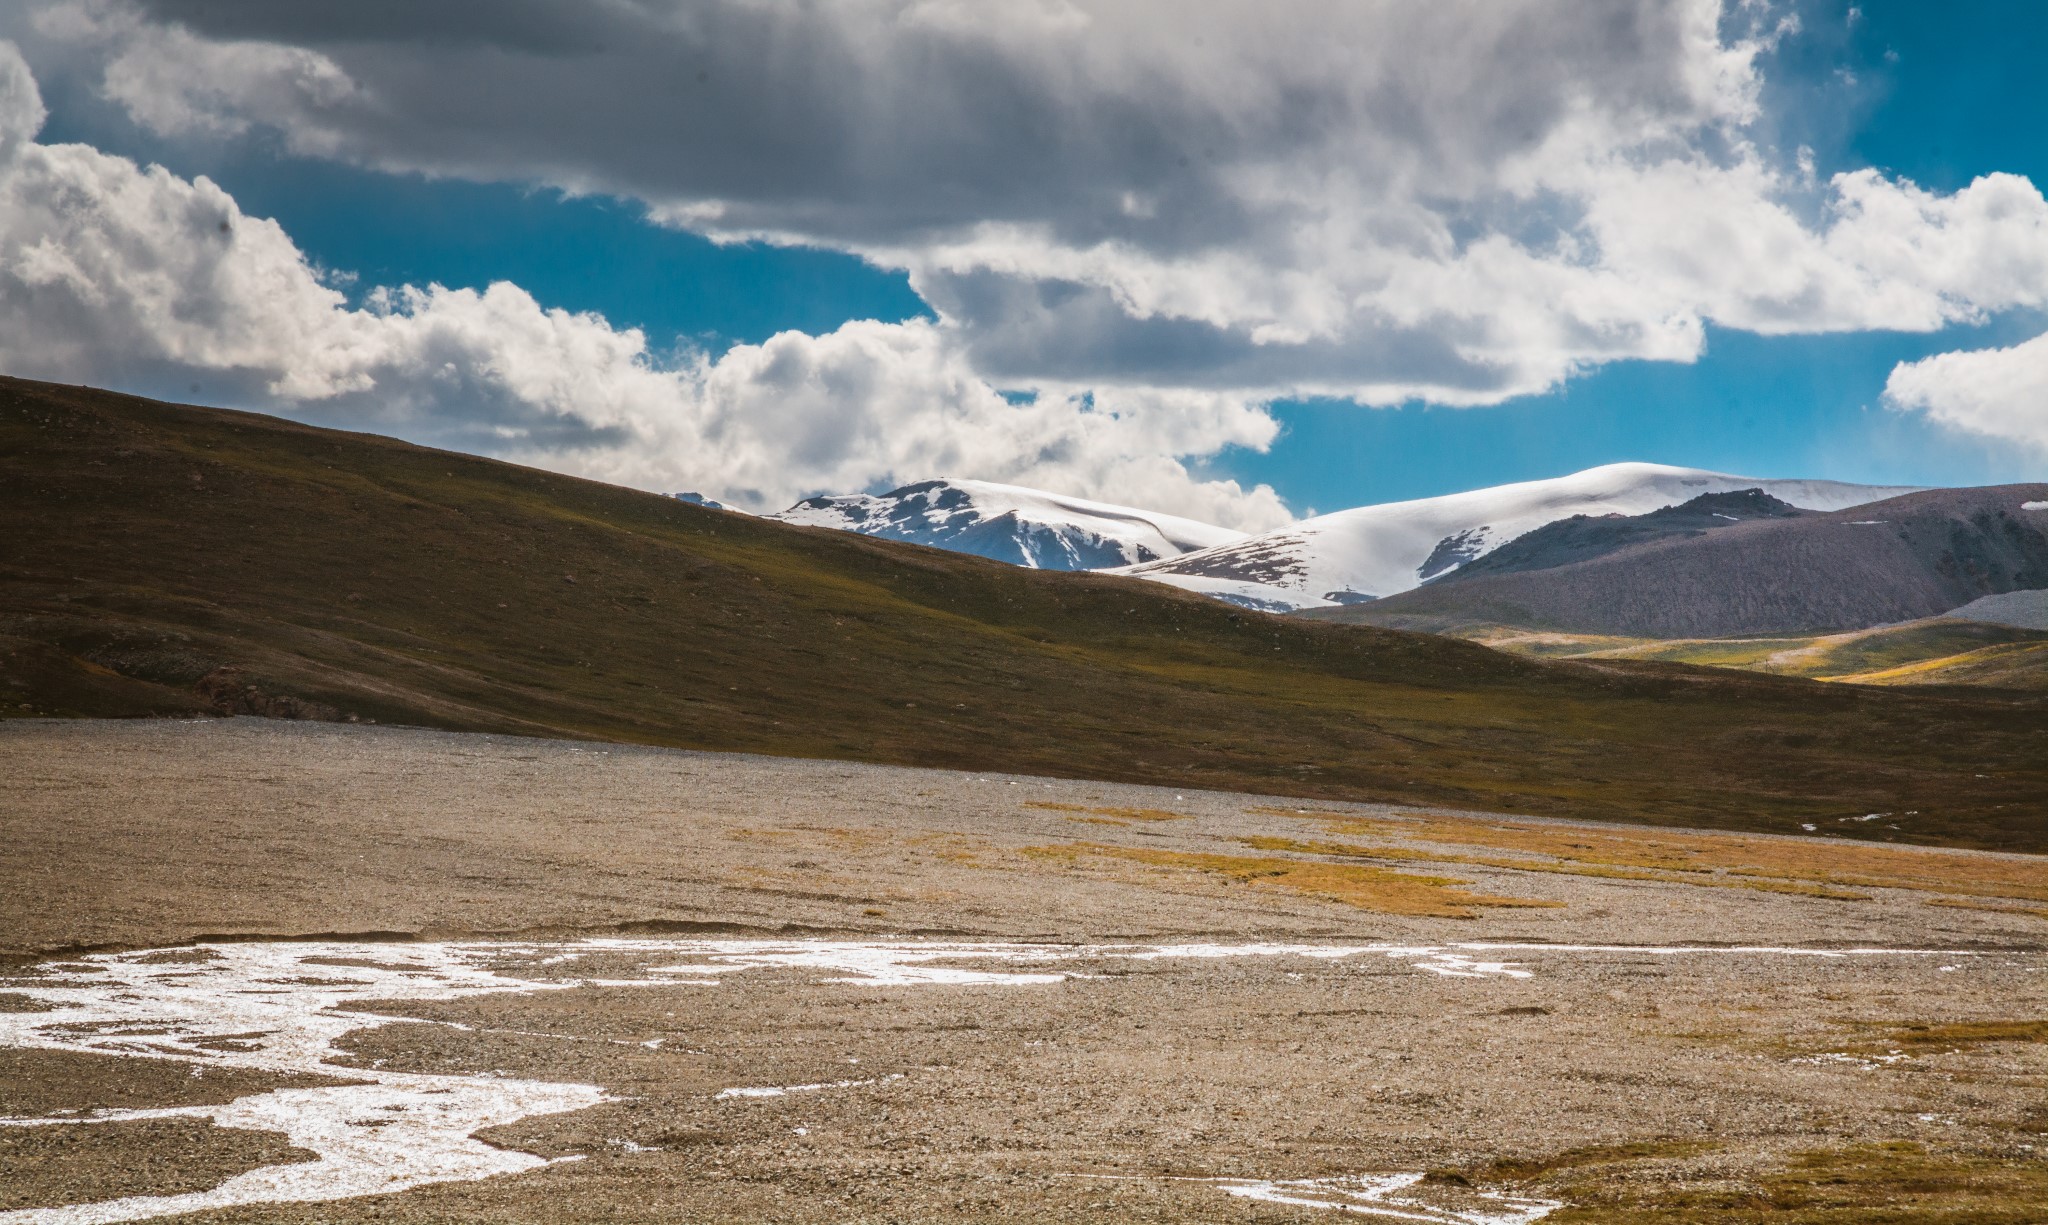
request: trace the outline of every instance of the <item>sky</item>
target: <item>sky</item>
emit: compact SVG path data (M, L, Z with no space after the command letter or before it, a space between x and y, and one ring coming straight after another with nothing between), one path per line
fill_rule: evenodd
M1756 475L1932 485L2044 479L2048 467L2048 153L2037 67L2048 50L2048 13L2033 4L1690 0L1231 3L1130 0L641 0L279 6L259 0L32 0L0 16L0 370L366 429L657 490L696 490L749 509L941 476L1010 481L1258 530L1297 516L1643 459Z

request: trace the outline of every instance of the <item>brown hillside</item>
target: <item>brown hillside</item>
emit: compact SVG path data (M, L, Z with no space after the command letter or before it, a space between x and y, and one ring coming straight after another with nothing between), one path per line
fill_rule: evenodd
M2048 708L2036 700L1869 691L1663 665L1542 663L1432 637L1261 616L1136 580L1015 569L979 559L709 511L670 499L378 438L77 388L0 380L0 699L7 714L125 715L247 712L1243 789L1307 796L1401 799L1488 809L1780 830L1863 811L1916 811L1896 837L2012 847L2048 846Z

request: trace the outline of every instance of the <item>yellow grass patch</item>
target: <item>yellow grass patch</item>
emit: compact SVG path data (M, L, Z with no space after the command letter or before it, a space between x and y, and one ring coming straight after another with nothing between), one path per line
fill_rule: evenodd
M941 861L969 867L987 867L980 854L988 849L985 841L954 833L931 833L904 838L904 844Z
M1326 842L1307 842L1275 837L1252 837L1239 840L1253 849L1290 851L1298 853L1417 862L1465 864L1510 870L1669 883L1708 888L1738 888L1835 900L1866 901L1870 896L1810 882L1714 876L1694 867L1670 872L1567 860L1436 852L1383 845L1365 846Z
M1988 645L1977 649L1849 675L1817 677L1822 680L1866 684L1887 684L1910 683L1935 674L1958 671L1976 666L2041 655L2045 645L2038 642L2013 642Z
M1160 809L1125 807L1098 807L1052 802L1028 801L1023 807L1072 813L1089 814L1121 821L1158 822L1191 819L1192 815Z
M1964 897L2048 902L2048 858L2004 856L1831 840L1681 833L1624 827L1598 829L1493 818L1427 814L1410 818L1368 818L1339 813L1260 808L1252 811L1315 821L1330 833L1483 848L1540 857L1580 869L1589 866L1650 872L1658 879L1683 880L1698 875L1704 883L1727 885L1733 878L1772 892L1810 892L1797 886L1817 887L1823 897L1835 890L1885 888L1933 892ZM1351 851L1383 858L1399 858L1398 848L1376 846ZM1541 871L1533 862L1494 865Z
M865 851L896 842L897 836L884 830L813 826L772 828L732 827L725 832L731 840L794 848L828 848L838 851Z
M1477 894L1460 887L1470 882L1441 877L1421 876L1361 865L1328 863L1295 859L1171 851L1090 843L1026 848L1024 853L1037 858L1075 863L1088 856L1123 860L1163 869L1195 872L1239 883L1327 899L1377 913L1433 917L1472 918L1479 907L1556 907L1563 903Z

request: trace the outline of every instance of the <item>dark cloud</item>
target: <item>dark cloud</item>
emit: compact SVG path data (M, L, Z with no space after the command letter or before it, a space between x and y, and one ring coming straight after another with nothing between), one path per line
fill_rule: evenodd
M1354 339L1261 346L1241 333L1192 319L1131 318L1105 290L1072 282L1036 281L978 273L925 278L918 288L947 318L957 320L976 367L998 383L1145 384L1168 382L1223 391L1251 391L1285 385L1309 392L1381 382L1442 387L1482 399L1500 391L1507 372L1486 369L1459 354L1448 336L1394 325L1364 329Z
M203 35L224 39L260 39L300 45L412 43L449 47L467 45L545 54L564 54L601 51L608 26L603 13L604 2L568 6L553 0L436 0L432 4L406 0L353 0L338 4L280 4L262 0L164 0L143 6L155 19L182 24Z
M2041 199L2029 186L1936 198L1880 176L1820 177L1768 145L1761 58L1794 30L1786 0L1304 0L1278 6L1231 0L540 0L283 4L252 0L44 0L32 22L67 65L90 63L102 94L155 133L237 139L267 128L299 152L390 170L554 186L642 201L655 221L713 235L832 247L904 270L943 318L946 345L1003 385L1231 393L1252 400L1297 393L1479 404L1544 389L1601 361L1696 357L1708 322L1766 332L1930 327L2048 298L2048 276L2028 262L1992 268L1970 252L2024 248Z
M1491 193L1490 167L1541 142L1575 106L1683 116L1699 104L1673 77L1687 50L1684 5L1588 0L1565 7L1495 0L1480 4L1338 3L1291 6L1106 4L1068 22L1062 4L830 4L551 2L282 5L254 0L145 0L139 11L213 41L263 40L320 53L363 89L252 117L365 163L487 178L561 183L665 204L716 203L723 228L774 231L863 248L926 241L990 222L1042 225L1068 246L1115 241L1166 253L1261 239L1260 228L1286 220L1292 177L1338 172L1363 184L1454 197ZM231 107L233 82L213 82Z

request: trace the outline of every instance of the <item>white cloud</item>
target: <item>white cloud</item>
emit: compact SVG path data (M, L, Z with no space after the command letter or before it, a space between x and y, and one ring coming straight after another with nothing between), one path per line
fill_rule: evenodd
M11 44L0 45L0 166L10 162L39 132L47 116L37 84L18 50Z
M143 255L156 231L224 207L217 188L79 152L34 154L120 206L86 227L44 201L14 222L35 239L12 272L68 321L24 357L102 380L149 364L237 372L263 395L401 417L406 430L649 483L657 466L715 491L835 488L942 472L1048 484L1098 496L1250 523L1280 514L1270 493L1201 483L1181 460L1271 438L1260 402L1295 394L1477 406L1539 391L1607 361L1696 359L1711 325L1768 334L1935 329L2048 302L2048 202L2026 178L1991 174L1948 194L1865 169L1829 175L1809 151L1772 149L1764 69L1799 22L1775 0L1304 0L1279 7L1223 0L863 0L665 0L592 6L561 0L447 0L431 5L281 5L269 0L40 0L29 20L41 47L152 133L183 140L281 139L291 150L384 170L553 186L641 201L655 220L713 236L820 245L906 270L939 324L863 325L664 365L636 333L539 307L513 289L395 291L379 309L353 309L309 280L287 237L237 213L234 237ZM989 386L1045 388L1033 405L1007 405Z
M1896 366L1887 380L1885 397L1896 409L1921 411L1938 423L1972 434L2024 446L2048 459L2048 334L2009 347L1947 353Z
M614 328L599 316L547 309L511 283L478 290L404 287L372 292L357 306L322 281L277 223L245 215L222 188L78 145L35 143L43 109L30 71L11 43L0 43L0 368L19 375L180 392L201 381L212 395L649 488L697 488L757 509L776 509L808 494L948 475L1007 481L1168 510L1252 530L1288 519L1272 489L1199 479L1177 458L1269 443L1277 427L1262 409L1239 398L1172 392L1110 392L1097 399L1053 389L1014 405L968 367L947 329L929 322L850 324L826 336L787 333L721 354L657 361L640 331Z
M1818 178L1810 159L1761 146L1765 57L1800 28L1795 14L1769 0L1440 0L1304 0L1280 8L1221 0L835 0L805 5L709 0L590 6L559 0L454 0L419 6L288 6L260 0L55 0L37 11L45 35L101 56L99 89L147 128L167 134L271 128L295 149L373 167L556 186L641 200L658 220L710 234L829 246L907 271L983 378L1052 385L1483 404L1552 387L1575 371L1618 359L1692 360L1710 324L1768 333L1931 328L2042 299L2048 280L2043 199L2025 179L1993 175L1949 196L1866 171Z

